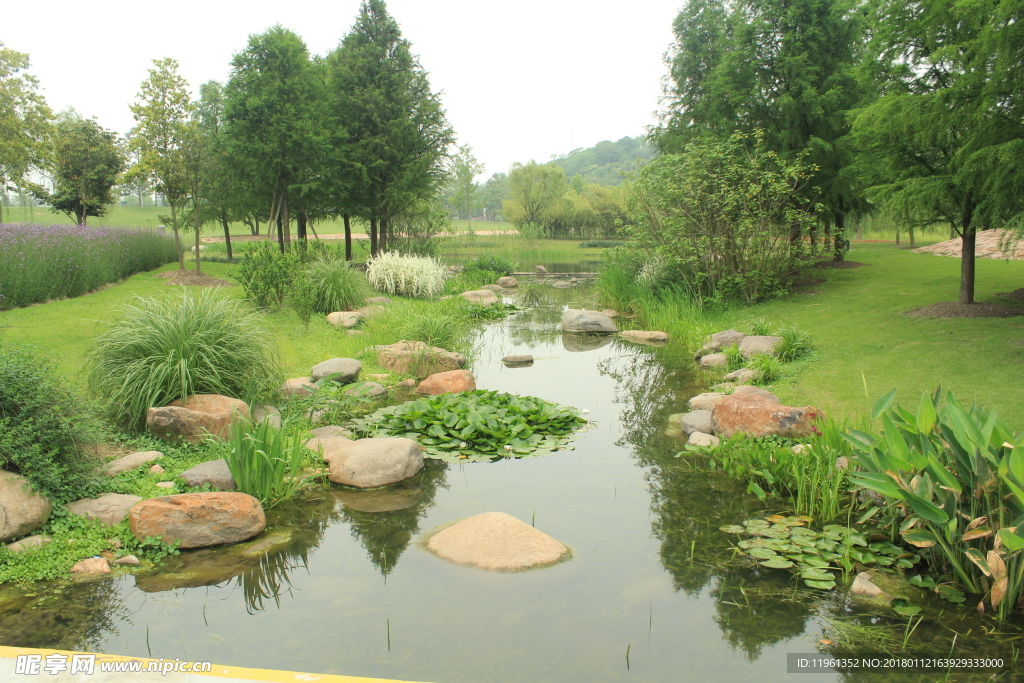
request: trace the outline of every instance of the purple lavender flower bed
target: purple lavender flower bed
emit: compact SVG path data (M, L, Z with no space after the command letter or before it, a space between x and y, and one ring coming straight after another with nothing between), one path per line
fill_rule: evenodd
M133 229L55 225L0 224L0 311L66 297L75 297L138 272L154 269L177 258L173 238L158 234L153 229L141 228Z

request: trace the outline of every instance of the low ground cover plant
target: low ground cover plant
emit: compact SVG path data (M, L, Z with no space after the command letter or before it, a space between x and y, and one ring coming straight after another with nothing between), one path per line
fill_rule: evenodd
M153 269L177 259L174 239L150 229L105 228L63 225L40 225L0 224L0 311L66 297L75 297L136 273Z
M26 477L37 490L63 502L81 497L80 493L95 489L97 484L90 472L96 463L87 448L103 435L102 425L90 413L91 405L86 403L59 379L50 364L25 350L6 344L0 344L0 469L16 472Z
M479 390L428 397L382 409L352 424L360 434L395 435L415 439L425 447L430 456L452 462L467 461L488 461L506 457L530 457L548 454L564 446L572 434L587 422L576 409L547 402L540 399L490 391Z
M404 256L396 252L388 252L368 260L366 276L371 286L375 289L388 294L407 296L415 298L431 298L441 293L449 271L432 257Z
M144 429L148 409L197 393L215 393L242 399L250 402L273 393L282 382L274 342L257 314L240 301L224 297L208 289L198 294L187 293L161 299L139 298L122 308L121 314L94 342L89 357L89 385L104 402L107 416L132 431Z

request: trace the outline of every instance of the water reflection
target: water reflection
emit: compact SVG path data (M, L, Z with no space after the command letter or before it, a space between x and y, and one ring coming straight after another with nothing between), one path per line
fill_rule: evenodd
M332 493L341 504L340 509L341 519L348 523L353 537L363 546L370 561L385 578L392 572L412 539L419 531L419 524L433 504L438 488L447 488L447 463L428 459L422 472L412 480L400 486L384 490L366 492L336 489Z
M129 610L123 603L118 587L125 579L70 584L63 582L51 582L35 585L31 592L12 586L0 587L0 632L3 636L2 644L10 646L72 650L96 650L109 635L119 633L117 625L129 616Z

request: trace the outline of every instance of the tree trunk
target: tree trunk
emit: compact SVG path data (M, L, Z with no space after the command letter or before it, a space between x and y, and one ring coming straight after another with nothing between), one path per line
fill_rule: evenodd
M849 247L849 242L846 237L845 224L845 218L844 214L840 212L835 212L835 228L833 258L833 262L842 262Z
M387 217L382 217L379 224L380 228L378 247L381 252L386 252L388 248L389 232L389 221Z
M286 250L290 249L291 236L290 233L290 226L289 209L287 188L282 192L283 212L283 249Z
M202 274L201 267L201 245L200 241L202 225L198 203L196 199L197 193L193 190L193 219L195 234L195 272L197 275Z
M226 214L222 209L221 214L221 220L224 231L226 247L227 257L229 261L233 260L232 248L229 224Z
M895 235L895 244L897 247L901 245L900 238L900 229L897 225Z
M374 214L370 219L370 249L371 257L377 256L377 218Z
M343 216L345 239L345 257L346 261L352 261L352 239L350 219L350 214L346 213Z
M970 304L974 303L976 229L972 223L974 206L973 201L968 200L964 210L962 226L961 277L959 296L960 304Z
M304 210L296 216L297 226L296 237L304 243L306 242L307 236L307 223L308 219Z
M179 263L179 270L185 271L183 250L180 239L180 235L177 220L177 206L172 202L170 207L172 211L172 228L174 233Z
M911 249L916 247L914 228L910 227L908 228L909 244Z
M831 239L832 233L832 221L826 221L824 226L823 239L823 253L827 253L831 249L832 245Z
M138 194L139 206L142 207L143 205L143 198L142 193L143 189L142 184L138 185Z
M809 233L810 233L810 241L811 253L815 255L817 248L818 227L816 223L811 226Z

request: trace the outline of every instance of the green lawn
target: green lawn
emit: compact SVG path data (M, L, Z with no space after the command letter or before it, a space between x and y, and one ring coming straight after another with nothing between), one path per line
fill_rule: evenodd
M1024 317L947 319L908 317L906 311L937 302L958 299L960 259L920 254L886 244L855 244L847 259L866 263L864 267L844 270L816 269L814 275L827 278L827 283L777 301L725 313L717 326L743 328L745 323L762 317L776 324L790 324L811 333L817 351L811 360L790 365L788 375L776 385L777 393L791 405L810 404L832 409L836 414L863 413L876 398L896 387L898 399L915 406L922 391L931 391L940 383L954 391L965 403L975 402L997 409L1007 425L1024 430L1024 383L1020 379L1024 358ZM977 301L1011 303L994 295L1024 287L1024 262L977 259Z

